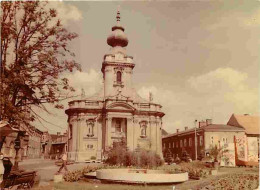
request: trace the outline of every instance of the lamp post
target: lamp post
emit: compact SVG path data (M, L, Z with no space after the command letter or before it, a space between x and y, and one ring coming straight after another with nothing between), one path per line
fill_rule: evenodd
M197 160L197 135L196 126L197 120L194 121L195 129L195 160Z
M17 170L19 169L18 166L18 158L19 158L18 154L21 147L21 137L25 135L25 132L23 131L19 131L17 137L14 142L15 143L14 147L16 151L15 160L15 161L14 165L13 170Z

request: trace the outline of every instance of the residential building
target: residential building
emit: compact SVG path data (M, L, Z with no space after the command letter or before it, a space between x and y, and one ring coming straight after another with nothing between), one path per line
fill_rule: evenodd
M245 129L246 137L244 146L246 147L246 152L241 154L244 156L245 155L246 156L244 159L245 161L258 162L259 156L259 139L260 135L259 116L252 116L248 114L241 115L233 114L232 115L227 123L229 125L243 128ZM242 140L237 139L240 141Z
M49 135L51 136L51 141L50 158L53 159L57 159L61 156L64 151L68 151L67 143L68 141L68 135L66 131L64 134L62 134L59 132L56 133L58 134L53 134Z
M218 148L231 146L230 153L234 154L234 136L241 137L245 135L245 129L243 128L229 125L217 124L212 124L212 119L207 119L206 121L202 121L198 123L198 127L196 128L197 146L197 159L200 155L204 155L210 152L211 147L217 146ZM183 152L187 152L191 157L194 161L196 157L195 134L195 127L190 129L187 127L184 128L186 129L182 131L176 130L176 133L165 136L162 140L164 152L170 150L174 159L178 154L179 158ZM234 161L232 157L232 163ZM233 144L233 149L232 147Z

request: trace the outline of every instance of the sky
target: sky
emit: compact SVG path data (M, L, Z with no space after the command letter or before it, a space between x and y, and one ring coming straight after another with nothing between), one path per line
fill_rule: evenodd
M72 1L50 2L50 6L56 8L63 23L70 31L78 33L79 37L70 44L70 48L75 52L77 61L82 65L82 72L65 73L76 90L75 94L79 95L83 87L87 96L93 94L101 88L102 78L101 68L104 55L109 52L110 47L106 43L107 36L111 33L111 28L116 22L116 12L119 4L121 15L121 23L124 27L128 39L127 54L133 56L135 65L133 73L133 83L138 93L144 98L148 99L149 91L153 93L154 102L162 104L164 113L163 122L163 127L167 132L172 133L178 129L183 130L185 126L194 127L194 120L213 119L214 124L226 124L233 113L242 114L259 115L259 89L260 37L260 1L243 1L235 0L233 1L127 1L96 2ZM49 123L45 122L44 126L37 124L38 128L44 130L49 129L49 133L64 132L67 128L67 116L63 110L50 109L53 115L41 114ZM63 102L67 110L67 102Z

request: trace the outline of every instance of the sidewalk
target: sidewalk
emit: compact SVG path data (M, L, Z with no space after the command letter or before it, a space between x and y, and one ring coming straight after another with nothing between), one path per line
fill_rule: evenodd
M19 161L19 165L29 165L27 164L31 165L29 164L44 163L52 163L53 161L53 163L57 160L45 159L41 158L38 158L34 159L27 159L20 162Z

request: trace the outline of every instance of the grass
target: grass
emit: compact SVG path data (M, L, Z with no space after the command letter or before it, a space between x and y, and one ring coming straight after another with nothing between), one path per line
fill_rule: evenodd
M172 190L172 185L170 186L152 186L134 185L129 185L111 184L95 184L79 182L80 183L74 183L64 182L66 183L55 184L54 186L54 190L94 190L149 190Z
M34 188L32 189L35 190L172 190L172 187L175 186L177 190L198 189L202 189L210 184L212 184L217 181L220 180L220 182L228 176L230 175L232 176L235 174L245 174L243 175L252 174L258 174L259 170L259 168L238 168L240 167L232 168L228 168L224 167L226 168L221 168L219 169L220 175L216 176L207 176L207 177L200 180L190 180L186 182L178 184L172 185L152 186L136 185L114 184L106 184L102 183L98 180L81 180L77 182L70 182L56 183L50 182L50 185L42 187ZM177 166L162 166L168 168L173 169ZM198 164L196 163L192 163L196 165Z

